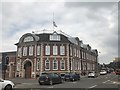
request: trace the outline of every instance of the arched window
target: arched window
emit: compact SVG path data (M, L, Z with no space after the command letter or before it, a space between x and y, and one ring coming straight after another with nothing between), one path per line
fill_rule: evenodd
M49 60L45 60L45 70L50 70L50 61Z
M34 40L32 36L28 36L24 38L24 42L27 42L34 41Z
M65 70L65 60L61 60L60 62L60 66L61 70Z
M53 70L58 70L58 62L59 61L55 60L53 62Z

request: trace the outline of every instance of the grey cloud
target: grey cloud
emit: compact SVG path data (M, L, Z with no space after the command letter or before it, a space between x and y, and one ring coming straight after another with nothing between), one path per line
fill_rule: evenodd
M87 8L96 9L94 10L101 8L110 8L115 4L118 2L66 2L65 5L66 7L71 8L84 7L84 8L89 7Z

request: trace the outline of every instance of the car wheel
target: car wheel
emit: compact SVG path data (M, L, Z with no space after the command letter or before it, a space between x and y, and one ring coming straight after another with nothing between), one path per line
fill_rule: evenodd
M4 90L12 90L12 86L11 85L7 85Z
M42 83L39 83L39 85L42 85Z
M51 79L50 81L50 85L53 85L53 81Z

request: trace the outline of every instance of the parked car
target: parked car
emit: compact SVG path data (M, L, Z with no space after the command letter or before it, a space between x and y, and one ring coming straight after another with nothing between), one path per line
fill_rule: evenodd
M65 81L73 81L80 80L80 74L73 73L69 73L65 75Z
M120 70L116 70L115 73L116 75L120 75Z
M53 73L48 73L44 74L40 76L38 81L40 85L45 84L47 84L52 85L56 83L62 83L63 81L63 80L60 75Z
M100 73L100 75L106 75L107 73L107 71L103 70L101 70Z
M88 74L88 78L91 77L95 77L93 78L98 77L98 74L94 71L90 71Z
M13 82L9 80L4 80L0 78L0 90L12 90L14 87L15 86Z

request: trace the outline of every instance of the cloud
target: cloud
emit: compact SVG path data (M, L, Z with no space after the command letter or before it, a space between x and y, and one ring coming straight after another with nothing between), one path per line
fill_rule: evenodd
M33 31L39 31L45 28L49 30L53 28L52 24L53 18L53 11L54 13L54 18L56 23L58 27L56 30L61 30L74 37L78 36L85 44L90 44L92 48L96 48L97 50L101 52L100 55L100 62L104 62L107 63L111 60L117 56L118 52L117 53L118 45L118 31L117 26L118 28L117 19L118 14L117 9L117 3L113 2L114 3L103 3L105 2L100 3L94 2L95 3L91 3L85 2L87 3L73 2L38 2L34 1L36 2L3 2L2 5L1 16L2 14L2 37L0 37L0 38L4 39L4 43L2 40L2 44L3 48L0 51L5 51L16 50L16 46L14 44L18 42L19 38L24 34L26 33L30 33Z

